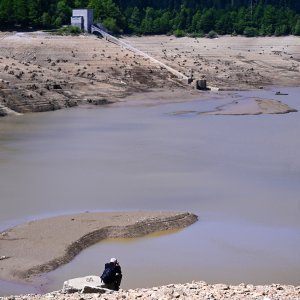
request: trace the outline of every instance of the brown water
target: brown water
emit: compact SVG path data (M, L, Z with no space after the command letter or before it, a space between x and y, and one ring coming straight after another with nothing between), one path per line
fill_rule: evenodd
M113 106L90 109L82 108L0 119L0 189L1 193L0 230L25 221L60 214L89 211L160 210L190 211L199 215L199 222L189 228L173 234L126 241L120 240L100 243L84 251L69 264L47 275L48 283L40 288L44 292L61 288L63 281L70 278L100 273L106 260L112 256L118 257L124 272L123 288L146 287L174 282L186 282L194 280L204 280L210 282L266 284L274 282L299 285L300 281L300 114L245 116L173 116L172 112L182 110L209 110L213 107L232 101L232 97L225 94L220 98L160 105L152 107L140 106ZM300 88L288 89L289 96L274 96L274 90L238 93L240 97L259 96L281 100L300 111ZM32 291L33 287L0 282L0 295Z

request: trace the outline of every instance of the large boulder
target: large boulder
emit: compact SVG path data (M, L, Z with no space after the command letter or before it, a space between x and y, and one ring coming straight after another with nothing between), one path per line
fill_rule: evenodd
M113 291L102 287L102 285L100 277L98 276L90 275L92 276L89 276L78 278L71 279L64 282L63 287L63 292L68 293L73 293L77 292L86 293L112 293Z

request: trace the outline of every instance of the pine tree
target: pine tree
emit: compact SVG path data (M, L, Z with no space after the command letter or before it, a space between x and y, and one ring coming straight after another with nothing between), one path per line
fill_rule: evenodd
M11 23L12 19L11 17L13 14L13 4L11 0L0 0L0 28L4 26L4 24L8 24Z
M15 22L16 23L22 25L26 25L27 21L28 21L27 14L27 6L25 0L13 0L13 18Z
M293 33L298 35L299 27L300 0L290 0L159 0L40 0L0 0L0 28L17 25L28 26L59 26L70 23L71 8L82 8L89 7L94 9L95 20L106 24L111 30L121 32L123 28L128 33L155 33L164 34L178 29L182 32L206 33L212 30L217 30L220 34L237 33L242 35L247 27L247 32L253 32L258 30L261 35L281 35Z
M300 19L298 19L294 29L294 35L300 36Z
M264 35L268 35L270 36L274 34L275 30L276 18L275 9L273 6L269 5L267 5L264 10L263 20L262 21L262 25L264 29Z
M126 12L125 13L126 18L127 16L128 23L128 27L130 32L132 32L139 33L140 29L141 18L141 14L139 9L138 7L134 7L132 8L128 8Z
M233 28L232 23L233 25L232 19L230 13L227 12L220 15L216 23L216 30L218 34L232 34L233 32Z
M192 32L197 32L199 33L201 29L200 25L201 19L201 14L200 10L197 10L195 14L193 15L191 27Z
M171 19L172 21L172 16L171 12L167 11L164 11L159 20L160 28L159 33L162 34L168 33L170 32L172 28L172 24Z
M215 16L216 18L215 10L211 8L212 9L205 10L202 15L201 18L200 22L200 26L201 30L205 33L207 33L210 31L215 29Z
M89 7L94 9L94 16L95 20L101 22L110 30L114 32L121 32L121 28L123 28L125 23L124 18L117 5L111 0L91 0L89 3Z
M153 21L155 12L153 8L149 7L147 7L145 11L145 16L141 23L141 30L143 34L149 34L153 33Z
M41 11L39 11L39 7L38 2L40 1L34 0L27 0L28 15L28 19L29 23L33 24L34 25L38 25L40 22Z
M41 17L41 23L43 27L50 27L51 25L51 18L49 14L50 13L44 12Z

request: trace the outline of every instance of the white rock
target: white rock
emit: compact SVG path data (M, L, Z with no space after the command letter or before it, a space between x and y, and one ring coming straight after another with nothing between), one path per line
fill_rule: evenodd
M214 287L215 289L220 290L229 290L230 289L228 285L224 284L215 284Z
M100 277L98 276L90 275L92 276L89 276L78 278L71 279L67 281L64 282L63 286L63 290L64 292L68 292L73 291L71 292L80 291L82 290L86 287L97 288L101 288L101 284L102 285Z

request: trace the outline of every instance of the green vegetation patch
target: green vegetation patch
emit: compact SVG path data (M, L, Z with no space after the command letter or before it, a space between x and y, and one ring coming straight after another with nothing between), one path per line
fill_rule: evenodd
M79 27L73 26L65 26L58 29L59 30L54 31L54 34L61 35L78 35L82 33L82 31Z
M292 0L203 0L159 0L67 0L0 0L0 29L17 28L56 28L69 24L73 8L94 8L95 23L101 23L110 31L114 33L136 34L140 35L155 34L173 34L178 37L185 36L211 36L210 32L214 32L220 35L229 34L251 36L281 36L291 34L300 35L300 1ZM77 29L60 29L61 34L78 34Z

